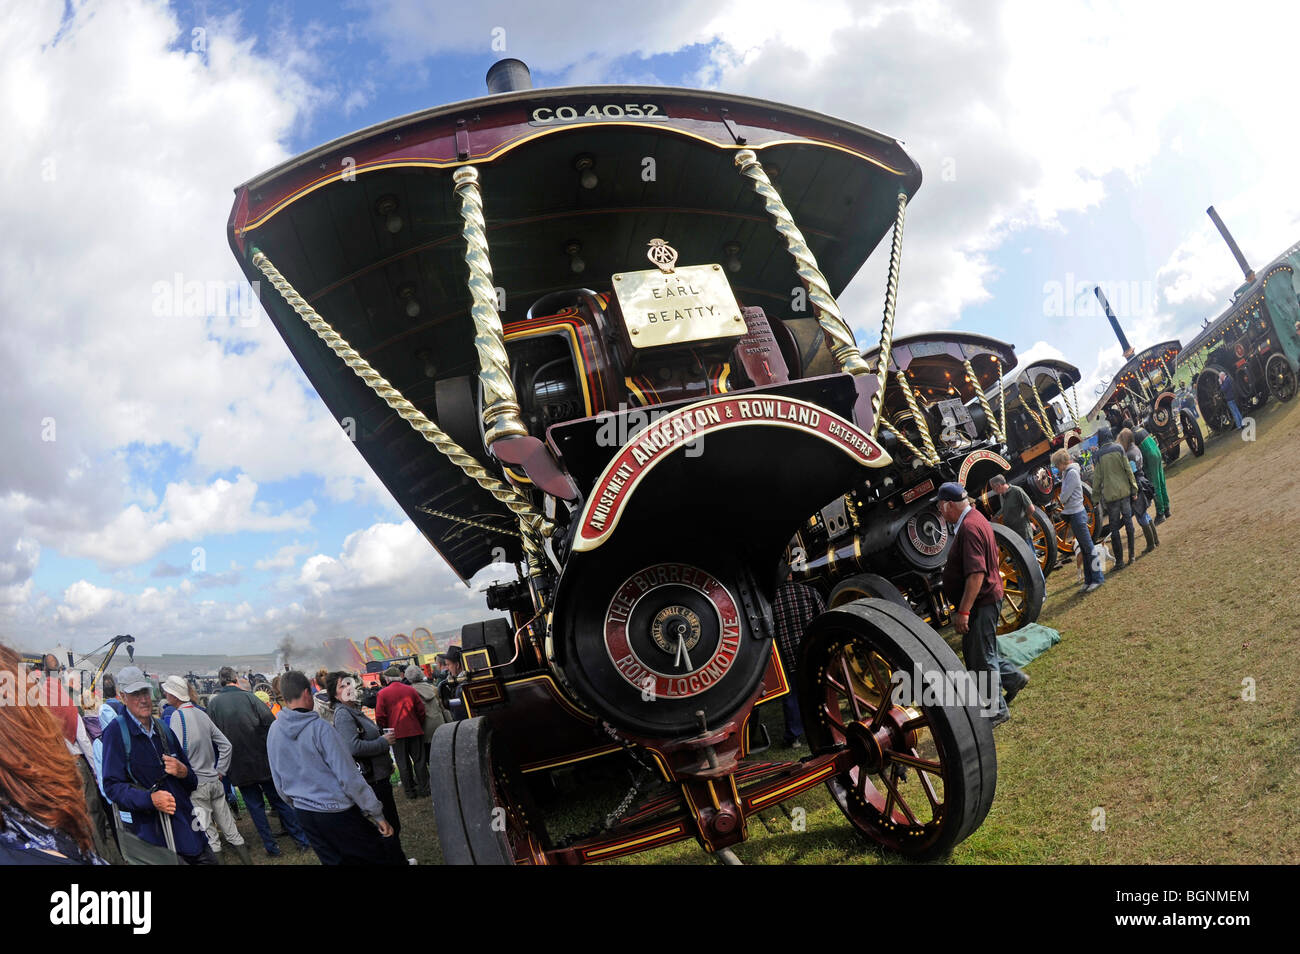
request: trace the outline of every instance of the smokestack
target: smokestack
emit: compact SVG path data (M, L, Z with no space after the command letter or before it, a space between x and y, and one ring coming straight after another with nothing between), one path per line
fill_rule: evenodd
M1253 283L1256 279L1256 274L1251 268L1233 237L1212 205L1207 209L1207 213L1210 217L1231 251L1243 273L1247 282Z
M1100 286L1095 286L1094 291L1096 296L1102 305L1106 315L1122 347L1123 357L1127 360L1133 356L1134 350L1127 339Z
M513 58L507 58L494 63L487 72L486 81L489 93L495 94L532 88L530 70L523 61Z

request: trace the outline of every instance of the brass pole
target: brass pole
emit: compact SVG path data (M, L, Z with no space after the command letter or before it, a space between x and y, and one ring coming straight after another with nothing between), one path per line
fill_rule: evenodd
M916 424L925 450L924 459L932 466L937 466L940 460L931 436L927 420L922 414L917 403L910 383L906 378L904 372L898 370L896 374L899 384L903 391L904 398Z
M1006 383L1003 379L1004 375L999 356L995 355L993 357L997 371L999 386L1000 410L1001 419L995 430L995 436L999 436L1000 443L1006 443L1007 423L1005 400ZM1000 431L1000 435L996 432Z
M1049 429L1047 425L1050 419L1047 413L1036 385L1031 375L1028 380L1029 384L1039 410L1042 414L1039 424L1045 435L1049 440L1055 436Z
M795 260L797 274L807 290L818 321L828 340L832 354L842 370L856 375L867 373L869 369L861 354L852 331L845 321L813 254L779 194L773 186L753 150L743 148L735 154L735 163L743 175L750 179L755 192L764 200L766 210L775 221L777 231L784 238L789 252Z
M872 399L873 417L871 435L876 436L878 428L891 356L898 287L901 268L901 248L907 198L906 193L900 192L897 197L897 211L892 237L888 281L879 348L879 358L874 372L881 384Z
M1006 443L1006 439L1002 429L993 414L992 409L980 384L970 359L962 359L968 380L976 391L978 402L991 424L994 431L994 435L1000 443Z
M504 437L526 436L528 432L520 416L520 406L512 382L487 245L481 195L478 186L478 170L472 166L462 166L454 172L455 191L461 200L462 234L466 244L465 259L469 269L468 286L471 297L471 316L475 330L474 342L480 365L479 377L483 391L483 411L484 440L489 449L494 442Z

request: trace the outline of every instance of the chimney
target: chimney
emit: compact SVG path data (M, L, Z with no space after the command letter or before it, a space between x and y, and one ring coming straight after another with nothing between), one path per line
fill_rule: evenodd
M1123 357L1127 360L1133 356L1134 350L1127 339L1100 286L1095 286L1094 290L1096 296L1102 305L1106 315L1122 347Z
M507 58L498 61L491 66L486 75L486 83L490 94L495 94L532 88L531 75L528 66L519 59Z
M1243 273L1247 282L1252 284L1256 279L1256 274L1251 268L1233 237L1212 205L1206 211L1230 249Z

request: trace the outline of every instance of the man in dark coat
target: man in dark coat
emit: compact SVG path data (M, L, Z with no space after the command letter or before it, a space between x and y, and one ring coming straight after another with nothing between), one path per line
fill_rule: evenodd
M253 695L237 686L235 673L231 667L223 667L219 673L220 690L209 699L208 715L231 744L232 753L228 776L240 792L268 855L277 856L281 853L266 817L263 801L264 796L279 817L284 828L303 852L310 851L311 846L292 808L281 799L274 786L267 751L267 735L274 722L270 709Z
M114 719L102 736L104 790L114 805L132 816L127 828L144 841L159 847L167 845L163 816L168 816L176 853L188 864L217 864L201 826L196 825L191 796L199 782L179 741L171 730L152 716L151 684L140 669L134 666L123 669L117 678L128 714Z

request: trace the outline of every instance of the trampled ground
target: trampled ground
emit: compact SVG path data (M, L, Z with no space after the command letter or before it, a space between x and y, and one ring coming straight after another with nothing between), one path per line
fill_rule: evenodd
M984 826L953 852L953 863L1300 863L1300 649L1296 605L1300 597L1300 486L1300 400L1279 408L1271 405L1259 416L1256 441L1244 443L1232 435L1211 440L1204 458L1181 460L1168 474L1173 517L1160 527L1161 547L1084 598L1070 569L1050 576L1042 622L1062 632L1062 642L1027 668L1034 681L1015 702L1012 721L997 730L999 773L997 796ZM806 830L796 831L783 813L774 809L735 852L747 863L895 863L854 835L820 787L788 803L806 810ZM441 861L429 804L399 797L406 851L428 865ZM633 863L711 863L692 842L625 859ZM779 739L780 707L768 706L764 716ZM796 757L800 754L776 749L763 758ZM603 811L613 807L623 793L613 789ZM1098 830L1098 809L1104 810L1105 830ZM1253 685L1253 702L1242 691Z

